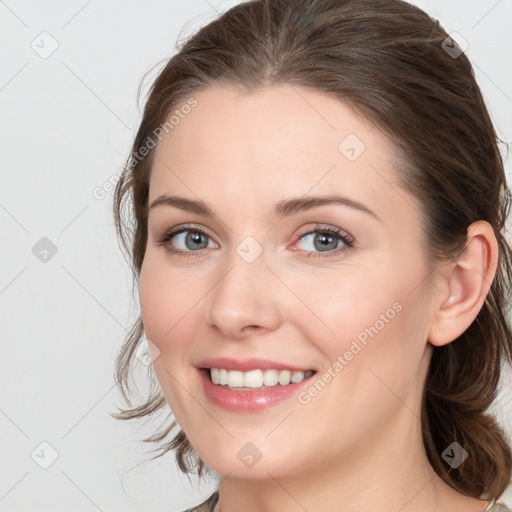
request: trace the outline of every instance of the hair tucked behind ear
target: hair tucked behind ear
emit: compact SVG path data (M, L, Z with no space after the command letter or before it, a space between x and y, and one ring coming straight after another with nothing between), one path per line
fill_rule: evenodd
M433 266L440 261L454 258L464 249L468 225L482 219L492 224L499 244L499 267L483 307L470 327L454 342L434 348L423 399L421 420L424 442L432 466L443 480L463 494L482 499L498 498L510 482L512 461L511 449L501 428L488 410L496 396L503 361L512 362L512 338L508 315L512 277L512 251L503 235L511 202L497 137L468 59L462 52L458 57L446 44L447 33L422 10L399 0L253 0L234 7L190 37L169 61L152 85L128 164L115 189L114 212L118 233L133 262L134 278L138 278L143 261L147 235L146 207L153 151L142 158L140 150L166 120L172 110L201 89L215 83L228 83L250 91L275 84L292 84L324 92L351 104L388 134L395 144L401 185L421 202L425 246ZM143 334L141 319L125 342L117 361L116 377L125 397L134 351ZM163 446L163 453L175 449L179 466L185 473L196 469L201 476L205 466L193 451L183 431ZM128 419L150 415L166 405L160 390L140 406L122 411L117 418ZM441 453L454 441L460 444L469 456L456 470L443 461ZM162 442L176 423L146 441ZM125 226L122 211L127 200L132 226ZM124 234L131 227L130 242Z
M430 462L438 475L454 487L475 497L482 496L491 499L502 494L509 483L512 458L509 444L494 416L486 412L496 397L500 376L500 366L503 358L510 360L510 331L503 313L506 305L503 300L504 294L500 287L503 283L504 276L500 275L494 281L486 301L472 325L455 341L434 350L426 383L423 407L424 420L422 424L423 436ZM458 442L468 454L468 458L460 468L453 469L438 456L440 452L454 441ZM510 258L503 258L503 267L510 264ZM507 274L510 278L510 267Z

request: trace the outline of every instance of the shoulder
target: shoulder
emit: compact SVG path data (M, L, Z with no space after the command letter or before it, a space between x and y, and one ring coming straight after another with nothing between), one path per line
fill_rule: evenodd
M213 507L209 507L204 504L201 504L196 506L182 511L183 512L213 512ZM486 511L487 512L495 512L493 508L492 510ZM508 512L508 511L509 510L505 511Z
M210 497L200 504L188 509L187 509L182 512L213 512L218 500L219 494L217 489L214 493L209 496ZM492 511L487 511L490 512ZM497 511L500 512L502 511ZM507 512L509 511L504 511Z
M203 503L201 504L196 506L185 510L181 512L213 512L214 508L214 505L210 505ZM493 508L492 511L487 511L490 512L495 512ZM502 510L498 511L501 512L501 511ZM508 511L509 510L505 511L508 512Z

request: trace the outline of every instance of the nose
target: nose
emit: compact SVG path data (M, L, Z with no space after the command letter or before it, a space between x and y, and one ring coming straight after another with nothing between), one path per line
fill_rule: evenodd
M235 340L275 330L281 322L282 304L282 284L276 276L267 266L263 253L254 261L250 263L246 261L234 251L223 270L221 276L212 290L207 296L209 301L206 310L206 319L209 326L215 329L228 339Z

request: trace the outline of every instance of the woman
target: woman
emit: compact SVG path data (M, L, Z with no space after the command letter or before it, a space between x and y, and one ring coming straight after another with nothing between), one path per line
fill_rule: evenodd
M498 501L511 480L512 450L494 417L487 412L496 395L502 361L512 362L512 337L508 317L512 254L503 232L510 200L496 134L467 58L441 27L421 10L400 0L256 0L236 6L192 36L169 61L152 86L128 164L116 188L114 211L120 237L131 254L142 312L118 358L116 378L124 395L134 351L146 335L160 388L143 404L115 415L121 419L139 418L169 406L176 421L148 440L160 443L177 427L179 431L163 446L162 454L174 449L181 471L219 474L220 488L194 511L249 511L342 510L495 512L509 510ZM121 213L126 200L133 216L133 241L127 241Z

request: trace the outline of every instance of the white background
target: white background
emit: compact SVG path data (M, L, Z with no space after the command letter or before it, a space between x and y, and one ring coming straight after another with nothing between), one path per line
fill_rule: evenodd
M0 368L0 511L179 511L202 500L214 486L211 481L198 490L176 471L172 454L146 464L148 447L136 441L153 431L156 425L128 424L109 417L121 401L113 381L114 360L125 335L137 313L136 294L132 296L130 272L118 247L113 226L109 183L115 182L138 126L141 113L135 101L141 76L154 65L173 54L178 36L185 37L235 3L216 0L158 1L95 0L65 1L26 1L0 0L0 90L1 120L0 125L2 258L0 268L0 309L2 330ZM469 44L468 53L502 139L512 142L511 0L425 0L415 2L443 23L448 32L457 31ZM512 431L512 392L509 378L495 408L504 427ZM42 237L50 239L58 252L44 264L31 251ZM30 44L42 46L41 37L45 37L45 49L51 48L52 38L59 44L54 54L43 60ZM53 449L39 443L48 442L59 456L47 470L33 460L48 461ZM92 196L96 187L103 187L106 197L101 200ZM505 498L512 505L511 488ZM46 30L52 37L39 35Z

